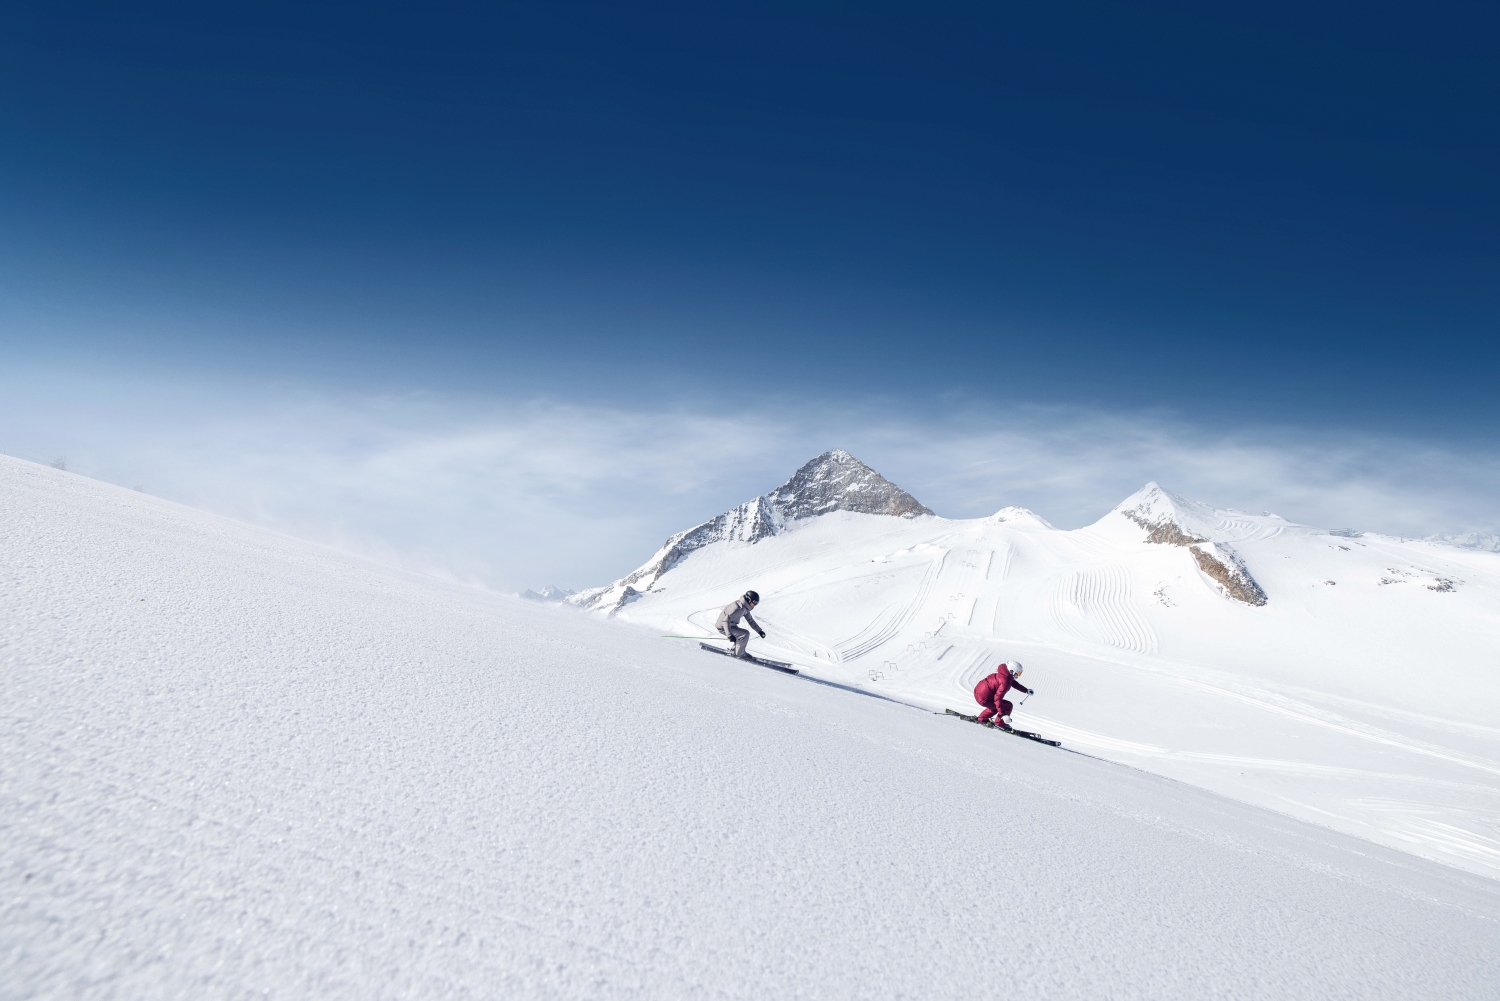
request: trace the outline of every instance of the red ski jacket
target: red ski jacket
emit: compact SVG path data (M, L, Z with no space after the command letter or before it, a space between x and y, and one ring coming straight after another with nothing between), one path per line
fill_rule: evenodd
M1014 688L1029 694L1030 690L1014 679L1006 665L1001 665L995 673L981 679L974 690L974 697L979 704L999 711L1001 700L1010 689Z

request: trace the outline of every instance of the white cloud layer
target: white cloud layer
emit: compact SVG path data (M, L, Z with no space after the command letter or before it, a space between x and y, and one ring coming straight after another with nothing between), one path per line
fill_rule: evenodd
M1193 427L1166 415L1023 406L994 410L958 405L916 414L909 405L842 407L781 401L752 413L703 406L591 406L561 402L356 396L120 382L37 379L11 379L0 407L0 451L44 462L63 455L76 471L405 565L507 589L555 582L575 588L605 582L643 562L664 538L781 483L801 462L831 447L847 448L946 517L978 517L1008 504L1023 504L1064 528L1089 523L1147 480L1218 506L1274 511L1297 522L1410 535L1499 529L1500 455L1465 452L1416 440L1274 427L1247 428L1233 434Z

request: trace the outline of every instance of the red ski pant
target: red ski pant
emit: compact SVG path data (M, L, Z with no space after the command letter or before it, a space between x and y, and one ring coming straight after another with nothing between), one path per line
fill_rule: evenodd
M997 715L1003 717L1007 717L1011 715L1013 708L1011 701L1001 699L998 715L995 708L991 706L986 706L981 712L978 717L980 722L985 722Z

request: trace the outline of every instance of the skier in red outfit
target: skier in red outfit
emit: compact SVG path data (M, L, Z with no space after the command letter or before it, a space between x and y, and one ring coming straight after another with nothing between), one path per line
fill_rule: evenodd
M1012 688L1031 694L1032 690L1022 685L1018 680L1024 668L1018 661L999 665L996 672L981 679L974 690L974 698L984 708L977 718L980 723L990 722L993 716L1001 728L1010 729L1009 718L1014 705L1003 697Z

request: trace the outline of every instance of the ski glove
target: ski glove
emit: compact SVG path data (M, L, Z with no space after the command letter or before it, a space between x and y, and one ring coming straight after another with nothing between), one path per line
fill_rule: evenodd
M766 633L764 631L760 631L759 634L760 638L764 639L766 637Z

